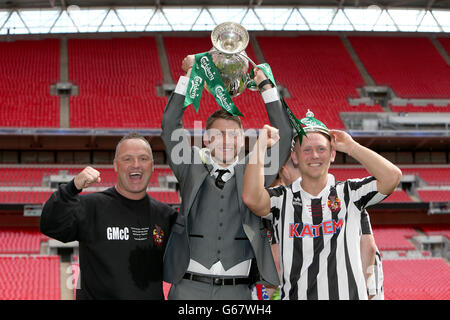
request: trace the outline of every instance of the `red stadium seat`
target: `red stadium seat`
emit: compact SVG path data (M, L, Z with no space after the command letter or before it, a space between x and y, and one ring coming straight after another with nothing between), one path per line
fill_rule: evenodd
M393 89L397 96L404 98L448 98L450 95L450 68L435 48L430 40L426 38L416 37L363 37L351 36L349 39L358 55L368 71L378 85L388 85ZM407 111L414 111L414 107L410 107ZM450 110L445 108L447 113ZM435 112L435 109L430 111Z
M123 38L100 40L72 39L68 41L69 61L69 76L79 87L79 95L70 97L70 119L72 128L159 128L167 98L156 96L156 86L162 84L162 76L155 39L151 37L144 37L136 39Z
M60 300L60 273L59 256L32 256L28 257L10 256L0 256L0 300Z
M385 297L386 300L450 300L450 266L443 260L439 258L428 258L430 259L402 260L383 260L384 287Z
M404 175L407 174L413 174L417 175L425 181L429 185L441 186L450 185L450 167L445 166L439 167L427 167L413 166L415 167L401 168Z
M83 168L79 166L75 167L67 166L57 166L53 167L49 166L19 166L16 165L12 166L4 166L0 167L0 187L38 187L42 186L43 178L53 175L57 175L61 171L66 171L69 175L74 176L80 172ZM116 176L117 176L112 167L100 166L102 167L95 167L100 171L102 180L101 182L95 185L95 187L109 187L114 185L116 181ZM152 176L150 180L149 187L159 187L159 177L162 176L173 175L172 170L168 167L155 167Z
M16 166L2 166L0 169L0 187L20 187L24 189L14 190L0 191L0 203L17 204L44 204L55 190L43 191L37 191L26 187L41 187L43 178L52 175L56 175L61 171L67 171L69 175L74 176L82 170L82 167L59 166L55 167L48 166ZM150 190L149 195L162 202L170 204L180 204L179 194L175 191L152 191L151 188L160 187L159 178L173 174L169 166L160 166L155 168L149 183ZM92 186L99 188L107 188L115 185L117 176L112 166L95 167L100 171L101 175L102 181Z
M271 65L276 81L288 88L292 97L286 100L288 104L298 118L304 117L307 109L311 109L317 118L321 120L330 128L344 129L344 125L339 116L339 112L383 112L381 106L350 106L346 98L359 96L356 89L365 85L359 72L339 37L335 36L300 36L298 37L258 37L257 39L267 61Z
M42 204L46 202L53 192L49 191L5 191L0 193L0 203L17 204Z
M450 190L420 190L420 188L417 192L422 201L427 202L450 202Z
M0 127L59 127L59 97L50 95L50 84L55 83L59 80L59 39L47 39L38 41L20 40L12 42L4 41L0 42Z
M53 192L51 191L8 191L4 192L0 192L0 203L15 204L43 204L49 199ZM180 204L180 199L176 191L149 191L148 194L155 199L162 202L169 204ZM87 194L92 192L82 192L82 194Z
M384 200L383 201L384 203L389 202L393 202L397 203L402 202L412 202L412 200L404 190L393 190L395 191Z
M425 181L428 185L441 186L450 186L450 167L446 166L426 167L418 165L416 166L407 166L409 167L399 166L402 171L403 175L416 175ZM334 167L333 166L329 169L331 174L335 175L336 179L340 181L344 181L350 178L362 178L370 175L364 168L360 167L344 167L346 166Z
M380 251L389 250L415 250L414 245L410 242L407 239L417 235L416 231L412 227L408 226L373 226L373 234L378 247Z
M29 254L39 254L40 250L40 246L41 242L46 240L42 235L38 229L32 228L20 228L4 227L0 227L0 254L16 254L20 253Z
M450 239L450 224L446 224L442 225L424 225L420 226L421 230L430 236L435 235L441 235L445 236Z

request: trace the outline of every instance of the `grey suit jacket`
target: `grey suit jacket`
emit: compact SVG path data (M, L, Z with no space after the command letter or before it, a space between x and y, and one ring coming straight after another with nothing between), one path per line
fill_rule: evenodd
M172 138L172 133L177 129L183 129L182 122L184 111L183 105L185 96L173 92L169 99L163 115L162 124L162 137L169 160L170 166L180 184L182 202L181 207L169 239L164 256L164 281L171 283L178 283L182 278L188 267L190 258L188 216L194 200L200 187L209 173L201 161L199 149L190 145L190 140L187 135L177 133ZM244 231L249 239L255 255L259 272L262 278L261 283L279 285L279 280L266 232L261 219L252 213L245 205L239 196L239 205ZM288 116L279 100L266 104L266 107L271 125L279 129L280 139L280 149L278 171L289 154L292 136L292 128L289 122ZM242 163L235 166L236 184L238 195L242 195L243 179L246 164ZM275 180L276 173L266 177L265 183L267 187ZM180 156L185 160L182 164L179 160ZM172 152L178 156L173 156Z

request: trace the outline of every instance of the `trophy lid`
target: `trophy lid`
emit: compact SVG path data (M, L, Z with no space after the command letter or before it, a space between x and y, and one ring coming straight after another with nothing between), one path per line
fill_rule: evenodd
M211 34L211 40L214 48L220 52L227 54L234 54L239 53L244 50L247 46L249 41L249 36L247 30L241 25L237 23L233 22L224 22L215 27Z

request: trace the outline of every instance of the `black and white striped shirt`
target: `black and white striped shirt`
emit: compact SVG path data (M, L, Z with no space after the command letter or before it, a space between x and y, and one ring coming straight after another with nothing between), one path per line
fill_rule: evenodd
M326 187L316 196L311 195L302 189L300 179L287 187L283 186L267 189L271 200L271 213L266 218L272 219L275 240L280 246L281 282L281 298L290 300L305 299L311 300L320 299L367 299L367 294L360 253L361 213L365 207L375 204L387 197L377 191L377 181L373 176L362 179L352 179L341 182L336 182L333 175L329 174Z

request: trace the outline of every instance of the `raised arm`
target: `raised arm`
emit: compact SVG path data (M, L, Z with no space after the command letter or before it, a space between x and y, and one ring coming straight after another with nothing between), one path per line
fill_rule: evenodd
M65 242L80 240L85 236L80 230L80 221L83 220L86 214L84 206L80 199L79 194L83 188L86 188L95 183L100 181L100 173L91 167L87 167L82 171L69 183L60 185L57 191L53 193L49 199L45 204L43 208L40 220L40 229L42 233L52 238Z
M284 162L288 157L290 153L291 143L293 136L292 126L291 126L287 112L283 106L280 99L276 88L271 84L265 84L262 90L261 95L264 101L269 120L271 126L278 129L279 138L280 143L278 147L278 162L275 166L275 168L265 169L265 181L264 185L267 187L271 185L275 179ZM257 85L267 78L261 70L255 68L255 76L254 80Z
M249 161L245 171L242 198L247 207L255 214L262 217L268 215L270 212L270 197L264 186L264 159L267 149L279 141L280 138L278 129L265 125L264 127L260 132L259 137L252 150Z
M355 141L353 139L348 133L338 130L329 130L332 137L332 143L337 151L344 152L360 162L371 175L377 179L377 189L381 194L388 195L393 192L400 182L402 175L402 173L400 169L392 163L377 153L361 145Z
M194 56L188 56L183 60L182 69L187 72L185 76L180 77L176 88L170 97L164 111L161 124L162 130L161 137L165 146L170 166L175 175L180 182L182 181L187 169L187 164L189 163L191 156L190 154L191 150L190 139L182 124L182 119L185 110L183 106L188 82L194 60Z

